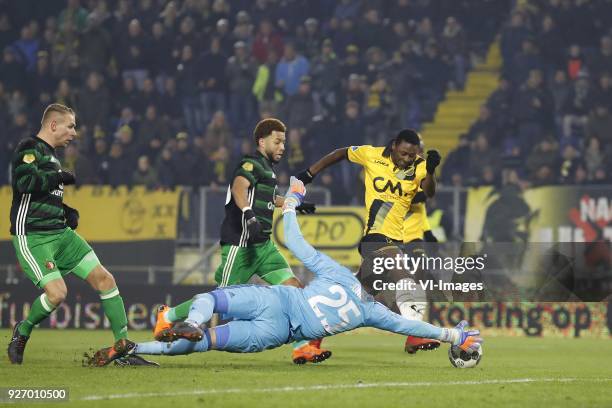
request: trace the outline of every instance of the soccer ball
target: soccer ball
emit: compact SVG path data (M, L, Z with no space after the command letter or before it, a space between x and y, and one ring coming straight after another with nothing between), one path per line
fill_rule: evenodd
M482 345L479 350L471 353L464 351L458 346L451 346L448 351L448 356L451 363L454 367L459 368L472 368L478 365L482 357L483 352Z

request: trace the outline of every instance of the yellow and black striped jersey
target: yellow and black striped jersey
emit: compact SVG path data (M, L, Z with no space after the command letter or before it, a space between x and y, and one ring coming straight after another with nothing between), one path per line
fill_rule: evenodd
M368 145L350 147L347 152L349 160L364 167L365 181L365 203L367 214L367 220L364 235L377 233L398 241L403 239L404 218L410 207L413 198L426 174L425 160L419 156L412 165L406 169L399 169L393 163L390 157L383 156L384 147L376 147Z
M431 229L428 218L426 206L425 202L420 202L411 204L410 208L405 217L403 235L403 242L407 243L417 239L421 240L424 239L424 232Z

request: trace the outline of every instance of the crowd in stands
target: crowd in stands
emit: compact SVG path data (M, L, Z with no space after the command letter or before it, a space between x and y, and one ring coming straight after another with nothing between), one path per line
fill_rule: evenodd
M448 184L461 185L502 185L511 179L525 186L536 186L560 184L609 184L612 180L612 1L560 0L538 0L518 3L501 32L500 43L503 60L503 73L496 90L482 107L478 118L467 133L461 136L459 145L448 157L442 173L442 180Z
M281 180L335 147L367 143L382 144L402 127L418 127L432 117L447 88L461 89L473 60L482 57L510 9L510 1L484 0L91 0L0 0L0 126L4 129L0 154L0 185L8 182L7 165L16 142L37 132L42 111L50 102L60 102L76 109L79 139L65 150L62 162L76 173L79 184L143 184L155 189L177 186L226 185L236 158L252 149L251 129L261 117L278 116L289 126L286 155L279 170ZM354 185L355 169L340 168L320 180L338 191L336 202L346 202L352 195L340 193Z

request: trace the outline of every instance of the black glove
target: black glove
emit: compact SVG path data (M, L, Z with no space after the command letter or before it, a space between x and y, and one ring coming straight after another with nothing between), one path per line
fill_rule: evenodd
M67 226L74 230L76 230L78 226L79 218L79 211L65 204L63 204L64 214L66 221Z
M306 185L312 182L315 176L313 176L309 170L310 169L306 169L296 175L296 178L302 181L304 185Z
M249 235L249 240L253 242L259 242L268 238L263 232L263 228L260 222L258 221L254 212L252 209L249 209L244 212L245 219Z
M425 242L438 242L437 238L435 236L431 230L429 230L424 232L424 238Z
M314 203L304 201L301 205L295 208L296 210L302 214L314 214L316 211L316 207Z
M427 173L432 174L434 174L436 167L440 164L441 158L440 153L436 150L428 150L427 153L426 163L426 167Z
M59 171L60 181L62 184L67 185L74 185L76 181L74 174L66 170L61 170Z

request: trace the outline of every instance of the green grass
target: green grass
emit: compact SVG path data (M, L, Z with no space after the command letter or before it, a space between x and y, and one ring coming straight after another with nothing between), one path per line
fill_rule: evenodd
M213 352L188 356L152 358L161 364L162 368L85 368L81 366L82 353L93 347L101 347L110 337L108 332L36 330L28 345L24 365L12 367L5 358L0 364L0 387L69 387L70 402L52 406L81 406L89 408L108 406L133 407L253 406L356 407L402 406L419 407L533 407L612 407L612 342L608 339L580 339L504 337L486 337L483 361L474 369L454 369L448 361L446 344L438 351L409 356L403 353L403 337L368 330L336 336L325 340L324 345L335 353L331 359L319 365L296 366L289 362L290 346L257 354L236 354ZM149 340L150 332L131 332L134 340ZM92 396L105 397L113 394L121 398L86 400ZM5 329L0 331L1 339L8 339L10 332ZM512 382L527 378L534 381ZM306 387L296 389L281 387Z

